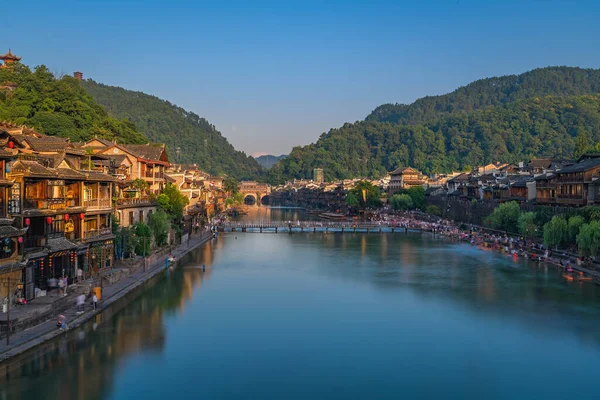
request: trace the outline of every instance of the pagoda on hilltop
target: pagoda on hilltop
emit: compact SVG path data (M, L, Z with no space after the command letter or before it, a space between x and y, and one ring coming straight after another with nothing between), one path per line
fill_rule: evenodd
M19 57L13 54L9 48L9 51L5 54L1 56L0 55L0 60L4 61L3 62L3 63L0 67L1 68L6 68L10 64L21 60L21 57Z

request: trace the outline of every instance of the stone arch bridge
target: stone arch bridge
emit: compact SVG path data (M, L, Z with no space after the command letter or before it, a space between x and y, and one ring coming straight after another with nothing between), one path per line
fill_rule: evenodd
M241 181L239 187L239 191L244 197L244 202L248 204L267 204L271 189L270 185L253 181Z

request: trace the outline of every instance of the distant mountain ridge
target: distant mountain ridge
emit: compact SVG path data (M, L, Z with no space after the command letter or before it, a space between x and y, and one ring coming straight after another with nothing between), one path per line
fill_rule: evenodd
M448 94L423 97L408 105L404 104L385 104L378 107L366 117L366 121L374 121L407 124L421 124L441 116L461 111L468 112L491 106L499 106L519 100L548 95L568 96L595 93L600 93L600 69L584 69L576 67L547 67L532 70L519 75L510 75L481 79L459 88Z
M445 172L480 165L494 161L515 162L537 157L572 158L600 142L600 70L565 67L548 67L527 72L523 74L479 80L445 95L422 98L409 105L387 104L377 107L365 120L330 130L322 135L315 143L294 148L288 158L279 162L268 173L273 183L295 178L310 178L313 168L323 168L327 180L355 177L378 177L401 166L413 166L426 173Z
M256 179L263 175L263 170L256 160L242 152L235 149L217 129L205 119L192 112L186 110L160 98L140 92L132 91L119 87L109 86L90 80L80 82L86 91L114 117L130 121L152 141L166 144L170 160L176 163L195 163L202 169L212 174L225 174L240 179Z
M271 155L261 155L263 156L255 157L256 160L263 168L268 169L272 168L279 160L285 159L288 156L286 155L275 156Z

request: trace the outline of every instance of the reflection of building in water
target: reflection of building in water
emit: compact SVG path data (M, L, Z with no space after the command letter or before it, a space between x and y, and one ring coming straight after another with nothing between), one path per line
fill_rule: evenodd
M186 292L184 271L178 270L167 280L163 280L147 290L142 296L130 303L123 309L113 314L110 309L97 317L97 329L90 323L33 350L3 365L4 373L0 374L0 399L40 399L59 398L65 400L106 398L110 392L114 376L115 367L119 361L131 354L146 350L162 351L165 341L163 317L164 312L179 306L181 296Z

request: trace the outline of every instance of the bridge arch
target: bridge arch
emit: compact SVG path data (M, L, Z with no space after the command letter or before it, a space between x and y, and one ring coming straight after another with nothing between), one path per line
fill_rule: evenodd
M244 203L250 205L256 204L259 200L256 195L257 194L251 193L245 193L244 196Z

